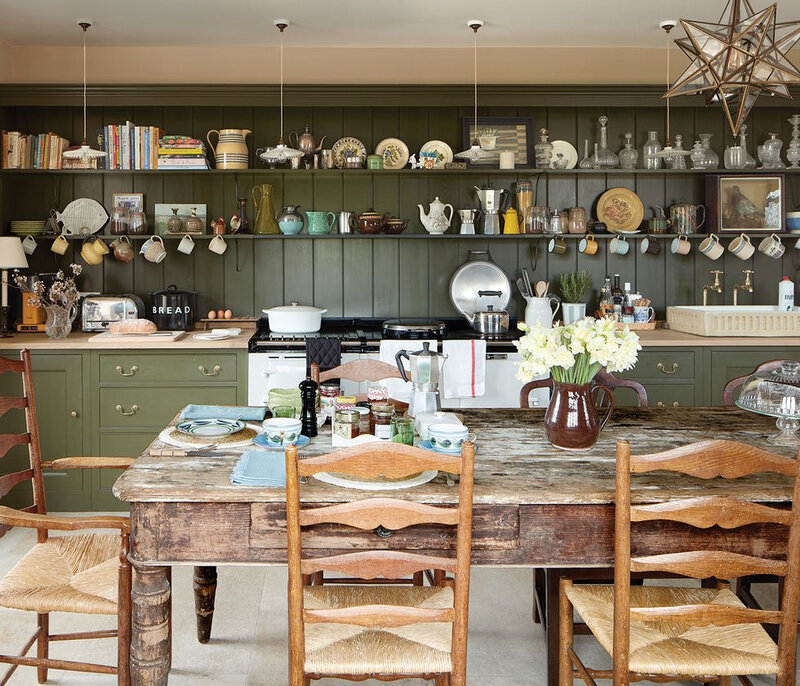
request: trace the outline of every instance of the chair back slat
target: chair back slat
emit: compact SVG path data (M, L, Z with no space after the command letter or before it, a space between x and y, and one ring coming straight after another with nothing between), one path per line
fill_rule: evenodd
M401 578L425 570L435 569L451 572L456 572L456 562L454 558L446 558L396 551L364 551L309 559L303 559L299 568L303 575L310 575L320 571L328 571L346 574L353 577L363 579L392 578Z
M6 495L17 485L33 478L34 474L33 469L29 469L21 471L15 472L0 476L0 500Z
M0 458L4 457L8 452L12 448L19 445L26 445L31 443L31 437L29 433L22 434L8 434L0 435Z
M21 373L24 371L24 362L21 360L15 360L5 357L0 357L0 374L8 372Z
M28 405L27 397L21 396L17 397L3 396L0 399L0 416L4 415L9 409L25 409Z
M339 379L357 382L371 381L376 382L391 378L403 378L396 366L381 361L364 359L352 361L320 373L318 363L312 363L312 377L315 381L322 382L332 379ZM317 378L314 374L314 365L316 365Z
M371 530L380 526L393 531L421 524L458 525L458 508L443 508L391 498L369 498L363 500L304 510L300 513L300 526L307 526L327 523L340 524L363 530Z
M795 477L798 472L798 461L771 453L749 445L733 441L711 440L683 446L660 453L630 457L631 473L645 473L658 470L673 471L704 479L721 477L732 479L759 473L770 472Z
M759 574L785 576L787 572L787 565L785 561L768 559L724 551L702 550L631 558L631 572L665 572L699 579L716 578L728 579Z
M462 462L460 455L440 454L401 444L377 442L342 449L325 455L305 459L296 464L299 476L312 476L321 472L337 472L368 479L382 477L398 479L404 478L422 471L435 470L453 474L461 474Z
M379 628L390 628L423 623L452 622L454 618L454 612L452 608L431 608L403 607L379 605L363 605L365 606L331 609L304 610L304 621L308 623L335 623L361 626L372 629Z
M788 526L791 524L792 514L790 510L776 508L724 496L706 496L680 501L670 501L647 505L631 506L631 521L636 522L659 520L673 521L690 525L696 528L709 528L716 525L727 530L757 523L775 523Z
M648 622L675 621L696 626L727 626L752 623L765 624L763 623L778 624L782 621L783 615L781 611L754 609L740 606L717 604L699 604L697 605L688 605L657 607L639 607L631 609L630 615L631 621Z

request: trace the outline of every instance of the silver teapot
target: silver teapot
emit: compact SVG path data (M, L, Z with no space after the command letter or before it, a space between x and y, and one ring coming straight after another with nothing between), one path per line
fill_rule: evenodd
M324 143L326 136L322 137L318 144L316 140L311 132L310 125L306 124L303 134L299 134L295 131L290 132L289 137L289 141L294 147L303 153L303 160L307 162L312 162L316 153L320 152ZM296 136L293 144L292 142L292 135Z

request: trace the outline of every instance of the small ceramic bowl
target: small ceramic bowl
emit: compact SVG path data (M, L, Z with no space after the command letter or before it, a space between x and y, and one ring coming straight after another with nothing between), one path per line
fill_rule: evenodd
M800 232L800 211L796 211L794 212L787 212L786 217L786 227L788 231Z
M390 218L385 222L383 229L383 233L388 234L401 234L407 227L409 221L397 218Z
M428 428L428 435L431 446L434 450L442 452L455 453L460 452L461 448L463 442L468 439L469 433L468 428L462 425L458 425L447 423L439 423L437 424L431 424Z
M276 446L281 445L285 446L295 443L301 435L302 424L300 420L289 418L271 418L265 420L262 425L268 442Z
M302 231L303 227L303 222L299 221L279 221L279 227L281 231L284 235L297 235Z

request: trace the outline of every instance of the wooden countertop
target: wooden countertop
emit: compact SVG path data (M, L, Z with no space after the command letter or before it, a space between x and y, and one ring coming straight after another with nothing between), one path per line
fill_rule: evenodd
M615 500L615 444L618 439L629 439L634 455L656 452L702 440L725 439L748 443L787 456L797 456L797 448L767 444L765 437L776 432L774 420L733 408L702 408L654 409L617 408L597 444L589 452L573 453L556 449L545 440L542 423L543 410L461 410L466 425L476 433L478 449L475 460L475 503L496 505L581 504L609 504ZM151 457L147 451L117 480L112 492L121 500L135 502L206 502L229 503L246 502L285 503L285 489L236 487L230 483L231 472L241 453L254 447L230 450L230 456L173 458ZM762 474L731 481L695 479L658 472L636 477L633 500L650 501L699 495L724 494L762 502L783 502L791 498L788 480L782 476ZM359 492L313 481L303 488L304 498L314 502L350 501ZM429 488L406 492L408 497L440 503L457 500L457 491L439 476ZM301 458L332 452L328 424L308 446L300 449ZM156 439L150 448L169 447ZM275 460L284 460L282 451L272 453Z
M247 349L248 341L254 332L250 328L238 336L221 341L200 341L193 339L191 331L178 341L172 342L156 338L151 341L143 342L89 341L94 334L73 332L65 340L51 340L44 334L16 334L8 338L0 338L0 350L17 350L24 347L33 350L77 350L100 349L159 349L176 351L194 349ZM795 337L703 337L665 329L659 329L652 331L638 331L642 347L790 347L800 345L800 341ZM278 350L283 344L276 342L274 346ZM514 349L509 342L509 348Z

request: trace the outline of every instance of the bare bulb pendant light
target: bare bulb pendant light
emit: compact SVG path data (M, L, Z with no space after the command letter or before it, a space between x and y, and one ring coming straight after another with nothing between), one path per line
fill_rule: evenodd
M283 46L283 37L284 31L290 23L285 20L276 20L274 23L280 32L280 136L277 144L259 151L257 153L261 160L268 164L278 164L283 163L293 158L301 157L304 152L287 146L284 141L284 129L283 86L284 73Z
M691 154L691 150L686 150L673 148L670 129L670 98L669 94L670 86L670 40L669 35L671 31L678 23L673 20L668 20L661 22L660 27L665 31L667 43L666 44L666 85L668 93L665 97L666 103L666 138L664 148L658 152L649 155L648 158L659 158L664 160L673 164L682 156L687 156Z
M89 20L79 20L77 24L81 27L83 34L83 138L80 147L70 150L64 151L61 156L68 159L78 159L83 162L88 162L93 159L98 159L106 157L106 153L89 147L87 136L87 80L86 57L86 35L88 28L94 23Z
M466 25L473 30L474 36L473 46L474 78L474 117L473 119L476 133L471 142L471 147L467 150L456 153L454 157L461 160L472 161L490 159L497 156L489 152L483 150L479 143L477 135L478 127L477 106L478 98L477 94L478 82L477 59L477 32L484 24L484 20L469 20Z

